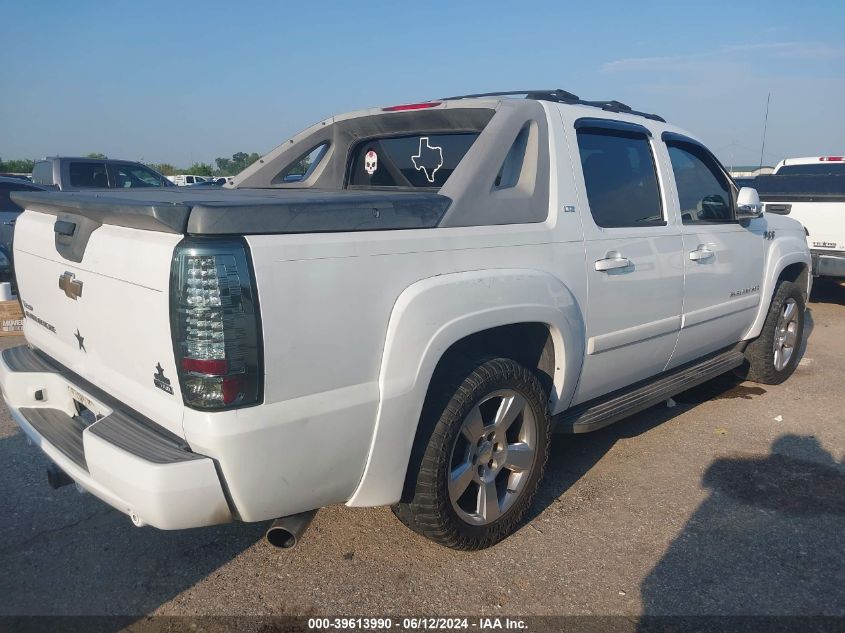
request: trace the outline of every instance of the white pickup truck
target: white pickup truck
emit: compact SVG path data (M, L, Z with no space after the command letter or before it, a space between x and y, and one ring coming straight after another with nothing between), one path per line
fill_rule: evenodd
M233 190L47 194L13 194L26 210L18 221L15 254L28 345L3 351L0 384L12 417L55 464L50 473L55 486L73 481L141 524L170 529L279 518L267 534L273 544L292 546L318 508L329 505L372 506L390 504L406 526L450 548L478 549L495 543L518 527L544 474L551 432L582 433L603 427L723 372L735 370L758 382L779 383L793 373L801 347L811 259L799 222L762 212L754 189L737 190L722 166L698 140L655 115L639 113L618 102L584 101L562 90L473 95L351 113L321 121L269 153L240 175ZM308 170L291 180L288 172L305 164Z
M771 175L759 177L753 181L766 210L771 213L789 215L804 225L812 258L812 273L817 276L845 278L845 156L819 156L815 157L785 159L778 164Z

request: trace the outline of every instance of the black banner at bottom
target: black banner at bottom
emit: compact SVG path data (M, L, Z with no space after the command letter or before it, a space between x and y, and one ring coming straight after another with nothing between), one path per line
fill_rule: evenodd
M0 616L0 632L29 633L113 633L124 631L131 633L189 632L196 633L213 633L235 631L262 633L295 633L338 631L390 632L469 631L489 632L510 631L517 633L831 633L845 633L845 617L825 616L362 616L151 616L140 617L120 616Z

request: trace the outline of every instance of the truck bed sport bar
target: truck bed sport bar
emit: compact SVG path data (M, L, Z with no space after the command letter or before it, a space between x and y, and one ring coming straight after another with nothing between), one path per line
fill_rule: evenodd
M663 118L658 115L633 110L630 106L615 100L604 101L598 100L582 100L577 95L561 89L553 89L549 90L528 90L481 93L448 97L440 100L454 100L472 98L525 95L525 99L531 99L578 105L585 105L600 108L607 111L624 113L641 116L655 121L666 122Z

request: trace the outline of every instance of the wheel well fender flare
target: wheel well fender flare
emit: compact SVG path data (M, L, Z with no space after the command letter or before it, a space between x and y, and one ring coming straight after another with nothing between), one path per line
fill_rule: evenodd
M801 243L802 250L791 250L782 254L779 248L777 251L773 250L768 259L769 264L765 273L760 291L761 299L755 319L747 332L743 337L743 340L753 339L760 335L773 297L778 283L784 271L790 266L800 264L805 268L807 280L806 287L801 288L806 299L809 295L812 279L810 272L811 268L811 259L809 253L806 249L806 243Z
M580 308L573 294L560 280L547 272L530 269L496 269L455 273L424 279L408 287L395 302L388 325L378 380L380 396L377 417L366 465L359 485L346 505L367 506L390 504L399 501L421 412L432 376L439 361L452 345L468 336L501 326L525 323L547 324L554 347L555 365L551 398L552 406L562 408L572 399L584 354L584 323Z

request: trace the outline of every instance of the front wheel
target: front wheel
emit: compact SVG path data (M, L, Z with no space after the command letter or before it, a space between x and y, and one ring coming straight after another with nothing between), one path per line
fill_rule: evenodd
M760 336L749 344L745 351L748 366L743 377L749 380L765 384L780 384L792 374L797 366L800 349L803 342L805 305L803 295L796 284L782 280L778 285L772 301Z
M526 513L537 490L548 458L550 439L550 422L547 404L548 397L536 375L511 359L497 358L481 362L432 388L421 423L421 432L431 432L419 464L410 464L417 476L412 483L413 498L393 506L394 512L409 528L438 543L457 549L473 550L491 546L513 532ZM444 407L432 406L433 402L449 402Z

